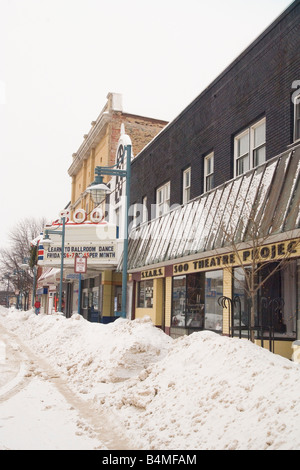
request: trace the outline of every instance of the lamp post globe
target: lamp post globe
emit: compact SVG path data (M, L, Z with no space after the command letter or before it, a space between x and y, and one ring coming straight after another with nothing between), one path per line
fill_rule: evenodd
M46 248L48 248L53 242L50 238L48 234L46 233L44 237L41 241L41 244Z
M95 183L88 187L86 191L87 193L91 194L93 201L97 206L101 204L104 200L106 195L111 190L102 182L98 183Z

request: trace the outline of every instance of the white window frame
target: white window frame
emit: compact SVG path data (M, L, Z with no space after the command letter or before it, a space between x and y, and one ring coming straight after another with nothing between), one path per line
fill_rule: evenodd
M170 209L170 192L171 186L170 181L163 185L158 188L156 192L156 209L157 207L156 216L159 217L164 214L167 213Z
M137 214L138 210L137 210L138 208L137 203L134 203L133 206L133 217L132 224L131 228L133 229L136 228L137 224Z
M212 152L204 157L204 192L206 192L212 189L213 189L214 184L213 180L214 174L214 152Z
M300 140L300 93L299 95L295 97L294 102L294 142Z
M191 181L191 167L190 167L183 171L183 195L182 200L184 205L190 201Z
M263 118L252 125L234 137L234 178L258 166L254 160L256 151L265 148L266 150L266 118ZM255 142L254 138L255 134L255 130L263 124L265 127L265 140L255 147ZM245 152L240 154L239 153L239 143L246 135L248 138L248 144ZM244 160L246 164L246 168L242 171L238 171L238 164ZM266 154L262 163L261 161L259 164L262 164L266 158Z
M145 196L142 201L142 223L147 222L148 220L147 202L147 196Z

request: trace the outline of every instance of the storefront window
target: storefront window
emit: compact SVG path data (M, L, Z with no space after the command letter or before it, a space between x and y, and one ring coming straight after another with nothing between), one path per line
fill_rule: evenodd
M84 309L88 309L89 307L89 295L88 290L84 290L83 292L82 303L82 308Z
M153 280L150 280L146 281L142 281L138 283L138 308L153 308Z
M172 309L172 326L185 326L186 301L186 276L179 276L173 278L173 282Z
M96 311L98 311L99 307L99 288L95 288L97 289L93 289L92 298L92 308Z
M223 309L218 300L223 294L223 271L217 270L219 271L206 272L205 275L205 329L217 331L222 331L223 319Z
M114 304L114 308L115 312L120 312L122 309L122 287L120 286L115 286L115 293Z
M255 319L255 324L257 337L261 337L262 334L267 337L271 332L274 337L280 339L284 338L289 339L296 339L296 332L298 291L297 280L297 260L290 260L280 268L277 263L270 263L260 270L258 281L258 291L255 297L255 310L256 314ZM239 303L235 309L235 317L234 324L237 329L240 325L247 335L247 330L250 325L250 315L251 303L249 294L249 290L246 286L246 273L241 267L234 269L234 289L233 294L239 299ZM239 308L242 312L239 316Z
M287 264L283 268L280 272L281 296L283 300L282 311L282 317L277 320L282 322L278 326L278 330L279 332L281 327L281 334L289 338L296 339L297 311L297 301L298 297L297 286L297 260L289 260Z
M204 325L204 273L198 273L194 274L187 275L187 292L186 303L187 307L186 312L186 326L189 328L199 328L203 329Z
M222 331L222 309L218 303L218 298L222 296L223 288L223 276L222 271L215 271L206 273L197 273L174 277L173 282L172 311L172 327L179 327L201 329L209 329L218 331Z
M297 324L297 328L296 337L299 338L300 336L300 259L298 259L297 262L297 304L298 302L297 309L296 320Z
M235 300L233 310L234 308L234 325L237 329L234 333L238 334L238 328L241 328L241 334L248 336L248 329L250 326L250 316L251 304L250 299L247 288L246 278L246 274L251 268L235 268L233 272L234 281L233 284L233 297ZM257 311L257 308L254 309Z

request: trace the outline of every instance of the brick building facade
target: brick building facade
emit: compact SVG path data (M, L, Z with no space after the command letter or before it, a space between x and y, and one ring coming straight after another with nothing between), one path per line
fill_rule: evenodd
M72 179L71 209L72 213L77 209L83 209L90 213L93 207L93 203L90 196L85 191L94 180L95 175L94 170L96 166L111 166L115 164L117 147L121 131L121 125L124 125L127 133L131 135L134 156L167 125L166 121L159 120L130 114L123 111L122 100L122 96L115 93L109 93L107 97L107 102L98 117L96 121L92 121L90 131L84 135L84 140L77 152L73 154L73 161L68 171L69 175ZM105 182L110 179L106 176Z
M129 238L128 265L134 295L132 316L139 319L148 314L155 324L174 337L206 329L222 334L248 337L274 352L292 358L292 343L300 337L300 56L300 2L297 0L265 31L171 123L139 153L132 163L131 203L135 205L133 229Z
M291 99L300 76L300 1L296 1L265 31L172 122L141 152L132 164L132 184L131 199L132 203L142 203L143 198L147 197L148 214L151 218L151 205L156 203L156 189L170 180L170 204L181 204L183 200L183 173L186 168L191 168L191 178L190 199L196 197L204 192L204 167L205 157L213 152L214 156L214 179L213 188L234 177L234 144L235 136L262 119L266 121L266 160L286 150L293 141L293 121L294 106Z
M96 120L91 122L91 127L78 150L73 155L73 160L69 168L68 173L72 180L71 203L65 212L67 219L65 231L65 240L63 292L63 310L67 317L71 316L73 312L80 312L87 320L105 322L112 321L120 310L119 301L122 282L121 276L116 270L120 241L118 235L117 227L102 220L103 214L99 215L100 209L88 190L95 179L95 170L97 166L105 167L115 165L118 145L121 133L121 127L125 126L126 131L131 135L134 156L166 126L166 121L136 115L123 112L122 95L115 93L109 93L105 104ZM39 249L40 253L39 262L44 269L43 276L39 276L39 286L43 312L49 312L57 308L58 298L58 286L60 282L61 242L52 234L54 246L46 248L40 245ZM82 275L74 272L74 260L78 255L87 258L87 270ZM106 176L104 180L108 185L111 181L111 176ZM58 221L53 224L56 231L59 226Z

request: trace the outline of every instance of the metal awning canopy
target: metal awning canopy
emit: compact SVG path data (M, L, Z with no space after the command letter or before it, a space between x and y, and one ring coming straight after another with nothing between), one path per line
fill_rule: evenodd
M253 227L257 230L259 237L271 236L300 228L300 211L299 207L300 195L300 146L295 146L288 151L270 160L250 171L181 206L158 218L143 224L132 230L130 234L128 258L128 270L134 271L140 268L189 256L195 254L208 252L229 246L229 238L236 244L249 241ZM122 270L122 258L117 269Z

